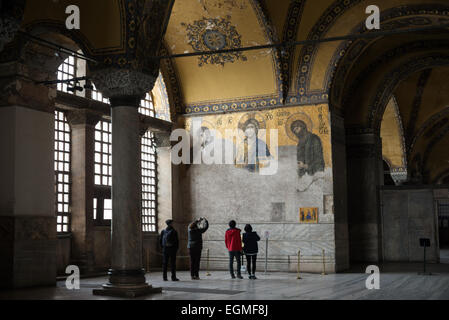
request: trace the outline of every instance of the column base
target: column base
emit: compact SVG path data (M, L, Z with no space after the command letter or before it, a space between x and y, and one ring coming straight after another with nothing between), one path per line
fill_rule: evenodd
M109 284L105 284L102 289L93 289L93 295L104 296L116 297L131 298L152 294L162 293L162 288L153 287L147 284L138 286L120 286Z
M117 297L134 298L140 296L156 293L161 293L163 288L156 288L146 283L145 276L145 272L143 269L133 270L119 270L109 269L109 283L104 284L101 289L94 289L92 294L97 295Z

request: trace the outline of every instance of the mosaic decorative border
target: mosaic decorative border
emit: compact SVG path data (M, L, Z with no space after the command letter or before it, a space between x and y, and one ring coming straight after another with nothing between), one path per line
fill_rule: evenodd
M287 43L296 41L297 34L303 13L305 5L305 0L291 0L288 10L286 22L284 26L282 42ZM295 51L296 47L292 46L285 49L287 50L281 52L282 81L282 97L285 102L290 92L291 85L292 79L292 71Z

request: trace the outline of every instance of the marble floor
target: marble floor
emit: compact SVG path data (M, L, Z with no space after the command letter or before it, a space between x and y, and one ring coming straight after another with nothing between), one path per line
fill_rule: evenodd
M422 264L389 264L380 266L381 274L379 290L366 290L365 283L368 275L364 273L365 266L356 266L350 271L343 273L327 275L313 274L302 274L302 279L297 281L295 273L257 273L258 280L238 279L230 279L228 273L223 271L213 271L211 276L206 276L203 271L199 276L203 279L199 281L192 281L188 271L178 272L179 282L163 282L160 272L147 274L147 280L154 286L163 288L162 294L156 294L139 299L160 300L311 300L320 299L343 300L377 300L390 299L449 300L449 264L434 264L428 266L428 270L434 274L425 276L417 275L422 268ZM10 291L0 291L0 299L66 300L100 300L119 299L115 298L92 296L92 289L100 287L106 281L106 277L81 279L81 290L70 291L66 289L64 281L58 281L57 286L50 288L39 288Z

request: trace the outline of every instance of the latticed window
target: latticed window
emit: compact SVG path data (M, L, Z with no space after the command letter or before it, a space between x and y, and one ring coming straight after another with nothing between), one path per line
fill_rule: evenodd
M140 113L147 116L155 117L155 111L152 97L151 93L147 93L145 99L142 99L141 102L139 109L139 113Z
M112 141L111 126L110 122L105 121L101 121L96 125L95 132L95 185L110 186L112 185Z
M72 79L76 77L77 69L76 71L77 59L75 56L70 56L58 67L57 78L59 80L67 80ZM74 91L70 91L67 89L71 87L71 85L67 83L58 83L57 86L57 90L62 91L68 93L74 93Z
M147 130L147 133L143 136L141 145L142 153L142 226L144 232L156 232L156 212L157 178L156 148L155 146L153 133Z
M95 100L108 104L110 104L110 100L107 98L103 97L102 93L98 91L97 90L94 84L92 82L92 88L93 86L92 93L92 99Z
M70 232L70 218L69 214L70 196L70 166L71 138L69 125L63 112L56 110L55 113L55 159L54 163L55 169L56 209L57 225L57 232L62 233Z

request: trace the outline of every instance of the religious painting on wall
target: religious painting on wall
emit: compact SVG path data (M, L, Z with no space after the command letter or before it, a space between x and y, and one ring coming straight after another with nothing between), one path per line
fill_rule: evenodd
M317 224L318 222L318 208L300 208L299 218L300 222L300 223L309 224Z
M297 142L297 173L300 178L307 174L311 176L315 175L318 172L323 172L325 168L325 164L321 139L318 135L312 133L313 125L312 121L308 115L302 112L298 112L289 117L286 124L286 130L289 137Z
M266 130L266 126L264 118L256 113L250 113L244 115L240 120L238 126L239 132L241 133L240 140L237 145L236 163L236 167L247 169L250 172L259 172L260 169L267 165L271 157L270 151L264 139L260 134L260 130Z
M238 170L262 175L272 167L278 166L278 171L273 170L273 175L278 175L287 180L296 177L296 187L299 192L308 191L313 185L317 188L331 179L332 173L332 154L329 125L329 113L327 104L316 106L303 106L289 107L270 110L239 112L224 114L213 114L182 118L178 119L180 127L185 127L190 134L191 141L197 140L198 149L196 153L205 156L216 158L214 164L221 160L220 164L231 165ZM213 145L217 145L214 149L221 148L221 155L214 151Z

